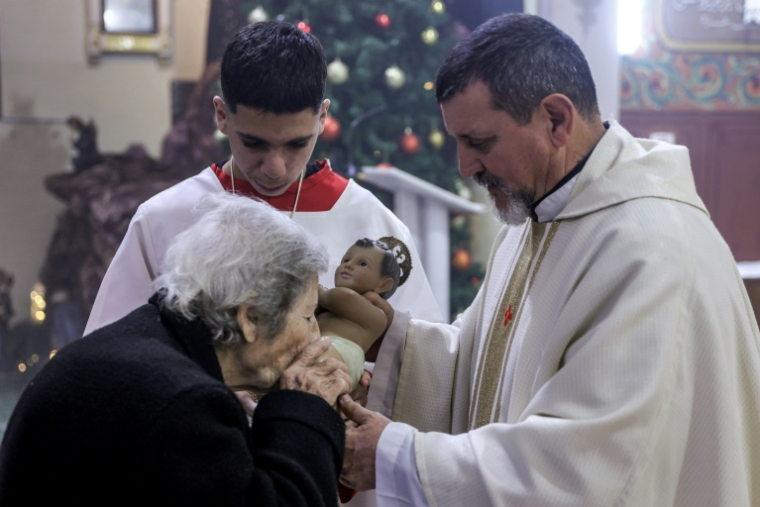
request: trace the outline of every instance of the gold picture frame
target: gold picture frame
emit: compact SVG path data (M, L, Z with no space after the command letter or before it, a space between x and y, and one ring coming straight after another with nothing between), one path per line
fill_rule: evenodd
M171 0L88 0L87 17L87 34L86 49L88 60L91 64L98 64L103 54L112 53L156 55L160 64L168 64L171 59L173 48L171 14Z
M742 26L742 15L736 8L732 8L732 0L722 0L722 2L700 2L696 0L653 0L656 35L666 49L678 51L707 52L727 52L750 53L760 52L760 25L753 23ZM679 21L682 28L675 30L674 21Z

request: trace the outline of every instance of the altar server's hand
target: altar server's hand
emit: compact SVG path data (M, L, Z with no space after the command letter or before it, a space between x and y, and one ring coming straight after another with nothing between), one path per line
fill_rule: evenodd
M348 419L346 426L346 432L345 455L340 480L344 484L359 491L363 491L375 488L375 458L377 445L382 432L391 421L379 413L370 411L355 402L348 396L341 396L340 401L341 410Z

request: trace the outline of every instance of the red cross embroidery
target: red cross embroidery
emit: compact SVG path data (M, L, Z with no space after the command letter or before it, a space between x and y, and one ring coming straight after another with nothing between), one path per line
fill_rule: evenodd
M505 318L503 325L506 326L511 319L512 319L513 315L511 311L512 309L512 305L510 304L505 312L504 316Z

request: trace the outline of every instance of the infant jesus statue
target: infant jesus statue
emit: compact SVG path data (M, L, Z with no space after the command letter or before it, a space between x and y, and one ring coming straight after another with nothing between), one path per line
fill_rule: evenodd
M364 371L365 353L385 331L388 323L385 311L367 296L371 293L376 293L385 301L394 293L399 284L400 268L392 251L382 242L365 238L359 240L347 250L335 273L335 288L329 289L319 286L317 319L321 334L331 338L332 346L322 357L334 357L346 364L356 387Z

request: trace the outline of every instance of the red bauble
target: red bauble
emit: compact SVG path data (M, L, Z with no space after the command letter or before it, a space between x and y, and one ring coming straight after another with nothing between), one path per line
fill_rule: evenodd
M297 23L297 28L307 33L311 33L311 29L309 25L305 22L303 21L301 21Z
M401 150L405 153L409 155L415 154L419 151L420 147L420 140L415 134L411 133L406 133L400 137L399 143Z
M341 126L337 119L332 116L327 116L325 120L323 132L318 136L324 141L332 143L338 140L340 136Z
M471 258L470 254L467 250L462 248L457 248L454 252L452 260L452 265L457 269L461 271L465 271L470 267L471 263Z
M377 25L381 28L386 29L390 27L391 21L390 17L386 14L382 13L378 13L375 17L375 21Z

